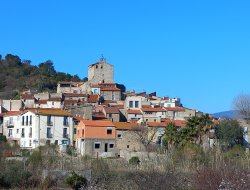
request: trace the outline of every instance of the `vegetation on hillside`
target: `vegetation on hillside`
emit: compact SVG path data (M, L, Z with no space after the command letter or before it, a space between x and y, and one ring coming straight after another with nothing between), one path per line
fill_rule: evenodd
M39 64L36 66L31 64L31 60L21 60L18 55L7 54L4 59L0 54L0 99L3 98L9 99L13 98L22 91L25 90L30 89L37 92L48 91L52 91L52 92L56 90L57 83L60 81L75 81L75 82L88 80L85 78L81 80L78 75L71 75L67 73L61 72L57 72L54 67L53 62L49 60Z

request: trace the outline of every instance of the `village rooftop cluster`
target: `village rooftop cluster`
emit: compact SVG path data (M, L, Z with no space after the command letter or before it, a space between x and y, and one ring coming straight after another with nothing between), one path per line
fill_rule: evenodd
M74 147L79 155L85 155L107 157L123 157L128 152L132 152L143 151L142 143L134 134L134 129L140 126L144 126L148 128L151 134L147 134L151 141L149 142L157 146L161 146L164 133L164 129L169 123L173 123L178 127L182 128L186 126L186 120L194 116L201 116L203 113L193 109L183 107L180 98L158 97L156 93L148 93L144 92L126 91L125 85L114 83L114 66L106 62L106 59L102 58L96 63L88 66L88 82L58 82L57 93L35 93L30 91L26 91L21 94L20 100L0 100L0 133L6 136L9 143L19 145L21 149L27 149L32 150L44 145L51 144L58 145L61 152L65 152L68 146Z

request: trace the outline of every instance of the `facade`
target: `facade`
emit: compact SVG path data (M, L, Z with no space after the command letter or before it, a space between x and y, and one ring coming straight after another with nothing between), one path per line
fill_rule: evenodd
M19 144L21 148L26 149L32 149L48 144L52 143L58 145L72 145L73 135L73 121L72 116L68 113L62 110L58 109L30 109L32 110L27 110L23 112L11 112L7 113L4 117L4 135L6 135L8 141L14 142L15 144Z
M150 103L150 102L148 98L141 96L127 96L124 103L124 108L127 109L141 109L143 106L148 105L149 107Z
M156 108L148 107L146 108L141 108L141 110L143 114L142 122L160 122L162 118L166 118L166 110L162 108Z
M108 121L97 121L81 120L79 124L76 127L77 131L76 132L76 147L79 154L84 155L89 155L94 157L98 156L105 157L112 157L116 156L117 151L116 148L116 131L115 127L112 122Z
M141 111L142 110L132 109L128 109L130 110L126 110L126 117L128 122L134 121L137 122L137 121L142 119L143 115Z
M114 124L116 128L117 133L116 136L116 140L117 150L118 148L119 152L125 150L130 152L134 152L141 151L142 147L142 146L138 138L133 131L133 128L135 128L139 126L137 123L121 122L114 122Z
M120 120L120 113L119 108L115 107L104 107L103 110L103 112L106 118L111 121L114 122L119 122Z
M6 113L3 117L3 135L5 135L9 143L14 144L18 144L19 146L20 142L21 132L20 127L21 123L20 123L22 111L13 111Z
M57 93L80 93L84 92L82 90L82 85L85 83L81 82L59 82L57 86Z

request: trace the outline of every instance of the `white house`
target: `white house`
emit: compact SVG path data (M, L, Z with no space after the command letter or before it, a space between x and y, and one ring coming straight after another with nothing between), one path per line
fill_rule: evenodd
M22 111L11 111L6 113L3 117L3 135L5 135L8 141L13 144L20 144L20 133L21 135L20 126L20 122Z
M59 109L33 109L28 111L22 115L22 119L21 128L22 133L20 143L21 148L35 148L39 146L52 143L56 145L73 145L73 117L67 112L63 110Z

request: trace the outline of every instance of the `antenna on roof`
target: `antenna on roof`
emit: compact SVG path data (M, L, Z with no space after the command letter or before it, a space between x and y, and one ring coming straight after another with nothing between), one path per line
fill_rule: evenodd
M101 55L100 62L104 62L105 59L102 53Z

